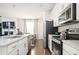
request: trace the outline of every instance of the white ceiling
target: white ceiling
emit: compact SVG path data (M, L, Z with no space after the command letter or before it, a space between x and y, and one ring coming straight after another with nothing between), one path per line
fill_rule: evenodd
M0 16L7 16L12 17L25 18L37 18L42 17L42 14L47 11L48 11L53 8L53 6L56 4L52 3L0 3Z

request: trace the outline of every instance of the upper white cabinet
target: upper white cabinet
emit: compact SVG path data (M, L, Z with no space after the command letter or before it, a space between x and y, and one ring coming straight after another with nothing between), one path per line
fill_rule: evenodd
M54 26L58 26L58 18L62 8L61 9L62 4L56 4L51 12L51 19L55 20L54 21Z
M76 3L76 15L77 17L76 18L78 22L79 20L79 3Z
M54 7L52 11L51 12L51 19L55 20L54 21L54 26L59 26L59 16L61 13L70 3L57 3Z
M61 11L63 10L71 4L69 3L63 3L61 4L61 8L62 10Z

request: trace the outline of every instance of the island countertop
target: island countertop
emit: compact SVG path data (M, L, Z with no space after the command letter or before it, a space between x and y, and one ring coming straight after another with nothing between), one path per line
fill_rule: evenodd
M8 37L4 36L1 36L0 39L0 47L7 46L13 43L26 37L32 34L25 34L23 35L14 35L9 37L8 35ZM14 38L14 36L15 36L15 37Z

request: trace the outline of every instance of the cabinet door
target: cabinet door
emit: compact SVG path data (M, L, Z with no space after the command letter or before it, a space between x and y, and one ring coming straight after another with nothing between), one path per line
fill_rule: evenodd
M76 11L77 21L79 21L79 3L76 3Z
M69 54L64 48L63 51L63 55L69 55Z
M54 21L54 27L57 27L59 24L59 19L58 18L60 17L56 17Z
M17 49L17 43L16 42L14 43L9 45L8 48L8 55L10 53L15 49Z
M25 41L26 43L25 39L23 39L19 41L19 55L26 55L26 49L25 46L26 45Z
M63 44L63 49L69 53L69 55L79 55L79 51L74 48L73 47L66 44ZM65 53L64 50L63 53Z
M17 55L17 49L14 50L10 53L7 55Z
M70 3L64 3L64 9L70 5Z
M26 36L26 46L25 44L26 51L26 55L28 52L28 38Z

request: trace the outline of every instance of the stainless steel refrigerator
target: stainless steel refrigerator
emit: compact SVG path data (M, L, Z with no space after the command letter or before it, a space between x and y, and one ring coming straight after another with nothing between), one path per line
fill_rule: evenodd
M58 31L58 27L54 27L53 25L53 21L45 21L46 28L45 26L46 30L45 29L46 33L45 36L47 37L43 40L45 41L44 44L45 45L44 48L48 48L48 34L56 34Z

